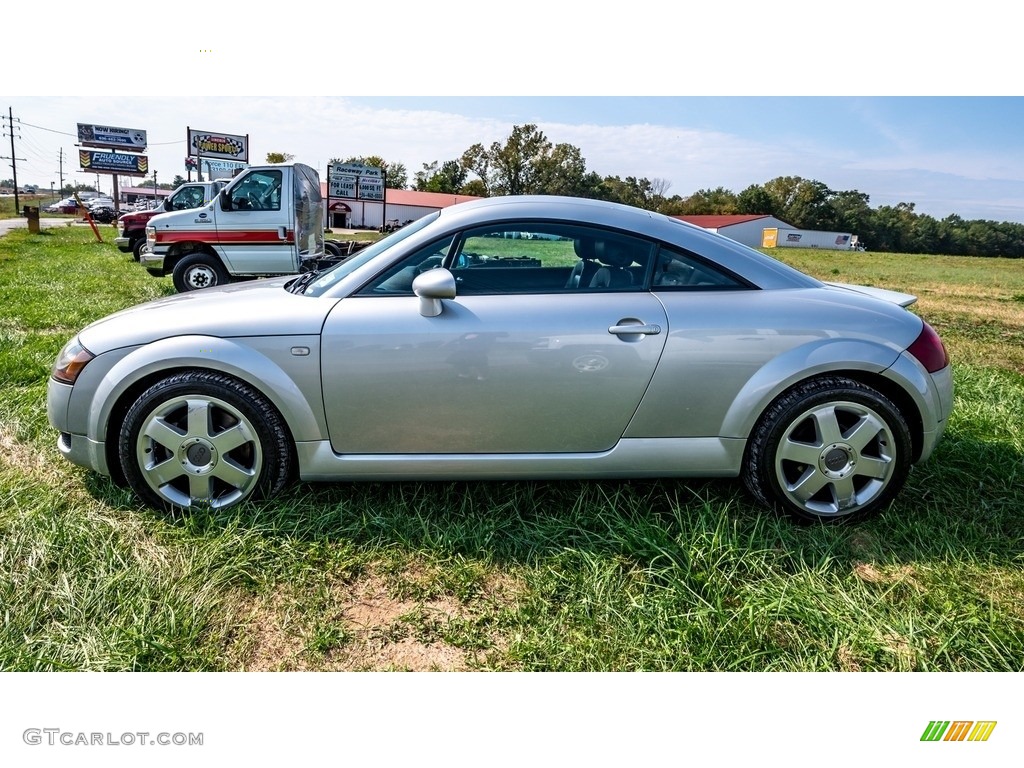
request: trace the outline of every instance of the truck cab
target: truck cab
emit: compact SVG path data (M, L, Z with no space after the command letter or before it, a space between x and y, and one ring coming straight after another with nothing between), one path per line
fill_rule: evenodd
M178 187L154 209L139 211L124 214L118 218L118 237L113 241L120 251L127 253L132 253L136 261L140 260L141 251L146 244L145 230L148 223L154 216L164 212L183 210L200 207L209 202L226 186L231 182L227 178L206 182L189 182Z
M147 246L140 255L140 262L155 276L172 275L176 289L182 292L254 277L295 274L315 266L324 256L322 205L319 176L313 168L298 163L250 167L219 192L215 198L199 208L163 213L151 218L146 230Z

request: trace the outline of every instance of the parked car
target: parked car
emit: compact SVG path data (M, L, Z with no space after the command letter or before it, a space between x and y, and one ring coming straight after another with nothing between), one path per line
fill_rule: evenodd
M111 224L117 221L118 215L114 208L104 204L90 207L89 210L90 215L94 221L105 224Z
M77 210L77 203L73 197L63 199L45 207L43 211L50 213L75 213Z
M460 204L423 217L325 271L226 285L153 301L94 322L69 341L55 363L48 390L48 415L65 458L130 486L146 503L160 508L223 507L279 492L289 480L514 479L740 476L756 500L802 519L833 521L867 516L887 506L903 485L913 463L927 460L941 437L952 407L951 363L933 328L907 309L915 297L886 290L823 283L736 242L660 214L605 202L544 196L495 198Z

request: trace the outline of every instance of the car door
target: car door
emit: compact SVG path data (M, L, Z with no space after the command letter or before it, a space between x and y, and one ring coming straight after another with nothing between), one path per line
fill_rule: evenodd
M233 274L269 275L293 273L299 271L294 238L294 228L290 213L290 185L285 184L285 169L253 169L228 190L226 202L222 197L213 207L217 231L217 252Z
M653 246L633 238L575 225L542 225L535 222L512 222L467 232L420 250L335 306L325 324L322 336L322 366L327 419L333 450L346 454L560 453L599 452L612 448L624 432L655 371L668 332L663 306L645 287ZM411 285L416 275L433 268L448 268L456 282L457 297L445 301L438 317L424 317ZM609 261L612 241L632 247L635 259L615 265L597 259L595 242ZM601 270L618 273L615 280L596 281ZM589 272L586 281L573 280L574 272Z

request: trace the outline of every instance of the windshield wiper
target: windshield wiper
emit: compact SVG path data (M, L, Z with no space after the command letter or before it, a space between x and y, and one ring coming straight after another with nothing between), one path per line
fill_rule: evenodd
M321 271L315 269L304 274L288 285L288 290L293 293L304 293L305 289L317 278L321 275Z

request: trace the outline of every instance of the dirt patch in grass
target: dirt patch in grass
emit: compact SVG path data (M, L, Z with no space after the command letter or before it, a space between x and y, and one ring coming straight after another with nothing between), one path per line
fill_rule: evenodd
M50 471L44 455L32 447L18 441L11 432L9 426L5 424L0 424L0 462L24 474L39 474Z
M505 573L487 581L478 595L467 602L443 595L420 599L396 595L394 574L363 573L358 579L329 584L326 599L314 608L300 605L290 587L282 587L266 597L240 599L234 612L240 625L229 651L243 671L462 671L479 668L490 653L499 653L506 645L504 638L488 635L484 643L456 643L466 626L472 628L480 618L514 602L525 586ZM410 581L423 578L419 566L410 567Z
M871 563L859 562L854 564L853 572L855 576L866 583L884 586L889 586L899 584L918 589L922 587L915 577L914 569L908 565L890 567L880 566Z

